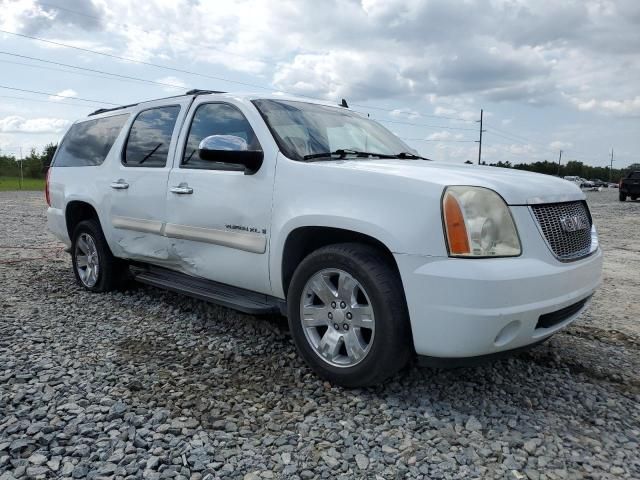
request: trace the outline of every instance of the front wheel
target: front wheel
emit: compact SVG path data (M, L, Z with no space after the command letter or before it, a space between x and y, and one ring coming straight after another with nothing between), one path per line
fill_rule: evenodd
M398 273L379 250L367 245L346 243L328 246L313 252L300 263L292 279L287 298L290 330L299 353L318 375L334 383L349 387L360 387L381 383L406 365L413 352L408 315L401 282Z

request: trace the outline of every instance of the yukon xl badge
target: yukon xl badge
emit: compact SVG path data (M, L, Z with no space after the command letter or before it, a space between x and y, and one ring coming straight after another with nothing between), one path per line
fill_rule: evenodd
M560 217L560 222L562 229L566 232L573 232L590 228L589 227L588 222L585 217L577 215L569 215Z

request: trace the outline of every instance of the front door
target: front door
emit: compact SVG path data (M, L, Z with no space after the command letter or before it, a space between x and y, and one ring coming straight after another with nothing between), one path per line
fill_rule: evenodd
M169 104L145 104L144 108L133 113L133 121L129 123L128 133L123 145L120 158L113 162L110 172L108 195L111 235L114 254L120 257L163 264L169 259L168 240L162 234L165 211L165 197L171 162L177 143L177 129L181 124L189 104L190 98L183 98Z
M213 101L198 97L189 112L180 140L182 150L177 152L173 168L170 172L167 193L165 234L171 243L172 252L179 263L179 269L192 275L267 294L271 293L268 265L269 230L277 149L264 123L252 106L242 103ZM213 135L231 135L242 137L248 144L250 149L263 149L264 161L260 169L252 175L246 175L242 167L221 162L199 159L198 146L203 138Z

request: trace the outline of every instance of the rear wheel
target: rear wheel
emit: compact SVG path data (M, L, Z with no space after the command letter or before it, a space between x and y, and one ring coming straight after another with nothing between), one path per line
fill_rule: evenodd
M354 244L339 244L322 248L312 253L301 262L293 276L288 295L288 313L291 332L298 351L316 373L334 383L349 387L366 386L381 383L406 365L413 352L407 309L399 276L378 249L366 245Z
M622 201L626 201L627 195L621 192L619 192L619 201L624 202Z
M636 196L632 196L630 197L632 201L636 201L638 197Z
M115 258L111 252L98 222L94 220L86 220L79 223L75 228L72 241L72 263L77 282L88 290L96 292L104 292L113 290L124 284L127 276L127 264L121 260Z

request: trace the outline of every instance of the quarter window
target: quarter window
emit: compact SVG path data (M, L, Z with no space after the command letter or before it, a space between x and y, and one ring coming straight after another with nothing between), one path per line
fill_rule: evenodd
M80 122L73 125L63 139L55 157L54 166L59 167L96 166L103 163L129 115L124 114Z
M141 167L160 168L166 165L170 145L177 117L180 110L180 106L167 106L143 111L135 119L130 131L122 161L125 166L132 167Z
M194 114L190 128L181 164L181 168L204 169L244 171L244 167L223 162L204 160L199 157L198 152L199 143L205 138L212 135L234 135L242 138L247 142L249 150L261 150L261 147L249 122L237 108L231 105L223 103L210 103L199 105Z

